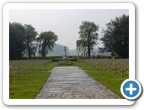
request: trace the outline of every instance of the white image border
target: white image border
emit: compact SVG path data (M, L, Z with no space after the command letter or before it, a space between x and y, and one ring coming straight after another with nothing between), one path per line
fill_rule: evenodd
M9 99L9 58L9 33L9 9L129 9L129 54L129 79L135 79L135 8L133 4L129 3L8 3L3 6L3 102L7 105L131 105L136 101L131 101L124 99Z

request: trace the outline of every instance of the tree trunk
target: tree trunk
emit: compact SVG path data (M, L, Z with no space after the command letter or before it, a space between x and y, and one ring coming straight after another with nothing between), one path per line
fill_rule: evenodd
M88 45L88 57L90 57L90 45Z
M88 57L90 57L90 33L89 31L88 38Z
M27 41L27 45L29 58L31 58L30 49Z
M45 57L44 52L44 48L42 51L42 58L44 58Z
M42 58L46 57L44 56L44 52L42 52Z
M46 47L45 45L42 51L42 57L44 58L45 57L45 53L44 52Z

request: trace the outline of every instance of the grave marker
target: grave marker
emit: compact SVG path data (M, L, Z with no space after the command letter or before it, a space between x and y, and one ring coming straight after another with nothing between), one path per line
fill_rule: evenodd
M116 67L116 60L114 60L114 68L111 69L114 70L114 75L116 75L116 70L118 70Z
M9 75L10 79L10 83L12 83L12 77L16 75L10 74Z
M119 71L120 73L121 71L121 77L123 77L123 72L125 72L124 68L123 70L123 64L121 68Z
M129 67L128 65L125 69L125 72L126 70L128 75L129 73Z
M12 72L13 72L11 68L9 69L10 71L8 72L10 72L9 76L10 80L10 83L12 83L12 77L16 75L13 75Z
M111 68L109 64L106 68L108 68L108 72L110 72L110 68Z
M13 73L17 74L18 80L19 78L19 74L20 74L18 66L15 70L17 70Z

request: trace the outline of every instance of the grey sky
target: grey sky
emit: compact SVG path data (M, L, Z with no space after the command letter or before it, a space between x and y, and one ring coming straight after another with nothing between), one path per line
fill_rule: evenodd
M69 47L69 49L76 49L76 40L80 39L79 38L79 33L78 35L79 29L80 24L81 26L82 21L92 21L100 26L99 30L98 35L99 33L99 38L102 37L101 30L102 32L102 28L105 28L105 24L109 22L111 18L112 19L115 19L116 15L118 17L124 14L127 15L129 15L129 10L123 9L81 9L34 9L36 10L32 9L13 9L9 11L9 21L12 22L18 22L24 24L30 24L35 28L38 33L45 31L49 31L50 30L54 32L55 32L56 35L58 35L58 41L55 43L60 44ZM102 45L100 42L99 47L102 47Z

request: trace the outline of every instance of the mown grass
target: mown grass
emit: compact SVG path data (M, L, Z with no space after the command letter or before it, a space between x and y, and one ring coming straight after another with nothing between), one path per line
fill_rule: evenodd
M96 68L87 64L80 62L76 62L75 65L79 66L81 69L86 70L85 72L97 81L101 83L101 84L105 86L120 97L123 98L124 98L122 95L120 91L120 87L123 81L129 78L129 75L125 72L122 74L125 76L121 77L121 73L117 71L116 70L116 75L114 75L114 71L112 71L108 72L108 68L107 70L106 68L104 72L102 67L100 67Z
M32 69L35 71L47 71L52 70L50 69L54 67L58 64L55 62L49 62L48 64L41 66L37 67L39 68L35 67Z
M121 95L120 88L121 84L124 80L129 78L129 76L124 71L124 76L122 79L120 72L116 72L116 74L115 76L113 71L110 71L110 74L107 69L104 72L102 68L102 67L97 68L99 69L93 67L93 66L86 64L82 62L76 61L71 61L75 64L71 65L58 65L57 66L58 62L50 62L47 64L33 69L33 72L30 72L30 74L26 74L24 77L21 73L20 78L21 79L17 79L17 77L13 77L13 82L9 84L9 98L12 99L33 99L36 95L40 91L51 72L48 71L54 67L71 66L77 66L84 70L85 70L85 72L106 87L122 98L125 98Z
M122 98L124 98L121 93L120 91L120 87L123 81L129 78L128 74L125 72L124 73L124 77L121 77L121 73L120 72L116 72L116 74L115 76L113 71L107 72L109 71L104 71L101 69L96 70L98 71L85 71L85 72L99 82L103 85L105 86L116 94Z
M51 62L47 64L42 66L36 67L33 68L33 72L30 72L29 74L26 72L24 77L22 73L21 75L20 73L19 78L18 80L17 75L14 77L12 77L12 83L9 83L9 99L34 99L37 94L39 93L45 82L47 80L51 73L49 70L54 67L57 66L57 62Z
M18 80L17 77L13 77L12 83L9 83L9 99L32 99L36 96L37 92L38 94L39 92L43 86L45 82L49 76L51 72L43 72L37 71L39 72L30 72L29 74L25 74L25 75L24 77L21 73Z

